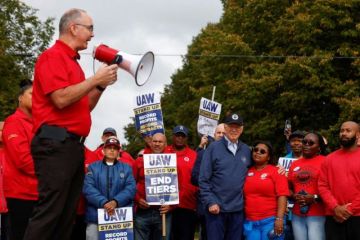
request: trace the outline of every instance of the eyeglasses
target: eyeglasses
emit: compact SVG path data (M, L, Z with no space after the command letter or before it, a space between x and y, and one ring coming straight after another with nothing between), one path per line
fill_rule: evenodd
M90 31L91 32L95 31L94 30L94 26L92 25L88 25L77 23L75 25L83 26L84 27Z
M263 149L256 147L252 150L254 151L252 152L259 153L262 155L267 153L267 151Z
M303 139L302 142L303 145L313 146L315 143L314 141L310 140Z

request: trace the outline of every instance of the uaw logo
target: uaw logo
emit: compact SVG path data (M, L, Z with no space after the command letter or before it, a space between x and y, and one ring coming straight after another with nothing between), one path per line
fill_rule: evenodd
M268 174L267 173L263 173L260 177L261 180L265 180L266 179Z
M238 120L238 118L239 118L237 114L233 114L232 117L233 120Z
M189 162L190 159L187 157L186 158L185 156L184 161Z
M180 130L184 130L184 127L182 126L180 126Z

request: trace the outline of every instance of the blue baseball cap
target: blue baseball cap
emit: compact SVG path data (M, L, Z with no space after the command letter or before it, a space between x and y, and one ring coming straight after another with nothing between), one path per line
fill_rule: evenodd
M185 126L181 125L176 126L173 130L173 134L179 133L183 133L187 138L188 134L188 130Z

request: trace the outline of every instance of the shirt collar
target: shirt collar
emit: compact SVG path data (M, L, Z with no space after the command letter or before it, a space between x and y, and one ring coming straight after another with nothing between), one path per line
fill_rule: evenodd
M238 141L239 143L238 139L235 143L231 142L224 134L224 137L226 141L228 146L234 144L238 145Z
M67 44L60 40L56 40L56 45L57 45L64 50L67 55L71 58L75 60L78 59L76 60L80 59L80 55L69 46Z

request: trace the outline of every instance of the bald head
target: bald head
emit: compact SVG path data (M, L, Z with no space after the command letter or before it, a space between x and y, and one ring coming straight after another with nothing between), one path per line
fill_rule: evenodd
M67 32L69 28L70 23L76 22L77 20L81 18L82 14L87 14L85 10L73 8L65 12L62 16L59 23L59 29L60 35L61 35Z
M360 129L359 124L353 121L347 121L341 124L340 133L339 135L340 139L340 143L344 150L349 149L355 148L358 140L359 140L360 136Z
M220 124L216 127L214 135L214 139L217 140L221 139L224 135L225 134L225 130L224 123L222 123Z
M152 139L151 148L153 153L163 153L167 144L167 140L165 135L162 133L157 133L153 135Z

